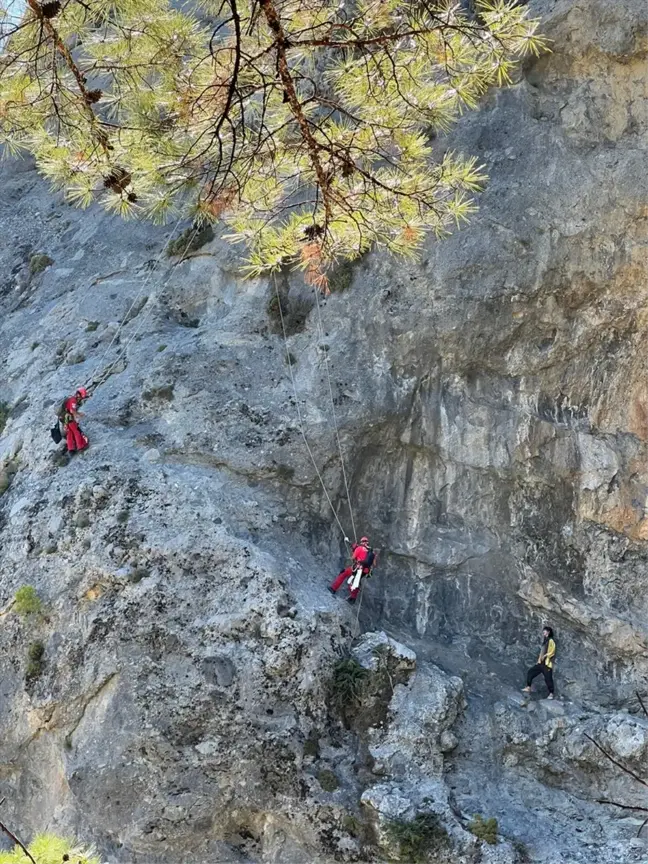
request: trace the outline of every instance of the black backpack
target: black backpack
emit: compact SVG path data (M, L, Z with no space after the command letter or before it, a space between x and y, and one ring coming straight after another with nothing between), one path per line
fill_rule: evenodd
M370 569L372 568L375 560L375 553L373 549L369 549L367 556L365 560L362 564L363 568Z

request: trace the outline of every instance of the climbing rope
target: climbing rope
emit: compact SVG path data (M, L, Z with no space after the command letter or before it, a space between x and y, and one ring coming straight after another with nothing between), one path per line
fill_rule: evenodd
M328 383L328 387L334 423L336 439L348 505L354 540L357 544L357 535L353 513L347 476L342 448L340 438L329 366L329 360L328 351L325 351L325 365ZM319 291L317 286L312 286L315 294L319 334L320 339L323 343L325 337L323 328L319 298Z
M157 256L149 270L148 273L134 299L124 315L107 347L101 356L89 378L86 387L94 382L95 376L105 361L111 349L124 326L128 323L130 314L136 306L142 296L166 249L176 233L184 217L181 215L176 222L173 228L163 243Z
M304 423L300 407L296 384L293 371L292 357L289 350L281 300L277 283L276 275L273 274L274 285L286 353L286 358L293 391L301 435L317 476L330 508L347 544L348 540L347 535L336 511L316 462L315 458L306 436Z
M358 636L360 632L359 617L362 603L362 599L367 578L371 575L373 575L374 570L378 565L381 549L377 550L374 550L374 560L370 569L370 572L368 576L362 578L359 587L359 599L354 629L354 635Z
M163 245L161 250L139 292L123 318L107 349L102 356L101 360L97 365L90 380L94 389L104 383L112 373L113 369L126 354L128 349L140 332L144 324L148 319L154 307L151 296L149 300L149 309L141 316L137 325L114 359L104 370L101 376L95 382L94 377L97 369L101 366L121 329L128 321L128 317L137 302L157 265L163 252L171 241L183 217L181 217ZM199 229L195 228L189 237L180 257L180 261L186 253L194 239ZM161 281L153 295L164 289L170 278L170 271L163 282Z
M359 599L356 617L354 628L354 636L358 636L360 632L359 617L360 613L364 591L364 586L362 578L361 580L359 594Z

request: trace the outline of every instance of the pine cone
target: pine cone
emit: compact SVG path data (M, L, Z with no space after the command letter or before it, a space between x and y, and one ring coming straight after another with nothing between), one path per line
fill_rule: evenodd
M324 227L315 223L309 226L304 229L304 235L306 239L312 240L323 235L324 231Z
M46 2L42 3L40 8L41 10L42 17L46 19L51 19L58 15L61 10L61 4L60 0L46 0Z
M118 194L121 194L131 182L131 175L124 169L118 166L116 166L104 180L104 187L113 191Z

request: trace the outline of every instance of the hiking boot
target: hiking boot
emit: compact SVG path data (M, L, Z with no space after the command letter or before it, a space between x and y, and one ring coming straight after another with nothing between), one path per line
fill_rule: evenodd
M336 591L329 585L328 587L327 585L327 590L334 596L336 596Z
M529 686L523 687L521 692L526 693L530 693L532 692L532 688Z
M356 602L356 598L354 597L349 597L348 596L347 601L349 604L353 604Z
M547 699L552 700L556 699L553 693L550 693L547 697Z

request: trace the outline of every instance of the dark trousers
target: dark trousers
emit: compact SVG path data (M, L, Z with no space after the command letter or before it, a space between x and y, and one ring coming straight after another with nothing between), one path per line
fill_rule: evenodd
M544 663L539 663L528 670L527 677L527 686L530 687L533 681L538 675L542 674L546 685L550 694L554 694L554 686L552 669L547 667Z

